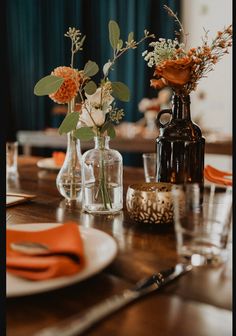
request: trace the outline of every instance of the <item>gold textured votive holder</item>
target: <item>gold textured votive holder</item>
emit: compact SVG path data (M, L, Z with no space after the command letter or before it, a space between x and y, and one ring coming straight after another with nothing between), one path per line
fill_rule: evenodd
M147 224L156 224L160 225L173 223L173 205L171 193L172 184L168 183L156 182L148 183L133 184L129 186L127 191L126 198L126 205L128 213L131 219L133 219L135 222Z

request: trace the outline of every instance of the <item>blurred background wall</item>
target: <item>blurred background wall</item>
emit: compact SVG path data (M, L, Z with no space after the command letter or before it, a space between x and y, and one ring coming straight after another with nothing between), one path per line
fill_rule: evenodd
M192 94L192 99L191 110L193 117L201 117L202 123L207 126L207 128L225 133L232 134L232 48L229 49L229 54L222 58L222 60L217 63L214 71L209 73L209 77L201 80L196 91L196 94ZM201 36L204 35L203 27L209 31L209 40L213 39L218 31L222 30L224 26L227 26L232 23L232 0L182 0L182 16L184 27L189 34L188 41L190 46L198 46L201 42Z
M191 95L191 111L193 119L200 121L201 125L210 130L221 132L227 134L232 134L232 48L229 48L229 54L222 58L216 65L215 70L210 73L208 77L201 80L197 88L196 93ZM222 30L224 26L231 24L233 20L232 13L232 0L181 0L182 19L185 29L189 34L188 41L190 46L196 46L200 44L203 33L203 27L209 31L209 40L215 37L216 32ZM213 165L220 169L232 171L232 156L221 155L205 154L205 163Z

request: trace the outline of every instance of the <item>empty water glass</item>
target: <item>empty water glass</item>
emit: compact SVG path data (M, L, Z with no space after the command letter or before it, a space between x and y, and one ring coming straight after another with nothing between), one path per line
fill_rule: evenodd
M145 153L142 155L143 159L144 170L145 180L147 182L155 182L156 180L156 175L157 161L157 157L156 153Z
M223 186L219 188L214 185L210 188L205 188L203 192L201 184L188 184L184 185L173 185L172 192L174 211L174 217L177 246L177 252L182 262L189 262L195 266L207 264L217 265L227 261L229 252L228 245L230 236L232 213L232 188Z
M7 177L14 177L18 175L17 163L18 157L18 142L7 142L6 145L6 169Z

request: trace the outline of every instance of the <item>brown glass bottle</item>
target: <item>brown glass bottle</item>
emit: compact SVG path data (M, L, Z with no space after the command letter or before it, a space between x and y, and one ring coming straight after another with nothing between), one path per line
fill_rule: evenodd
M200 129L196 124L192 122L190 112L190 96L174 95L173 100L173 110L164 110L159 113L157 119L157 124L160 128L160 135L156 140L157 162L157 174L156 179L160 182L169 182L174 184L187 183L199 183L203 184L204 177L203 173L204 169L204 162L205 140ZM170 113L172 116L170 121L163 125L160 120L161 116L165 113Z

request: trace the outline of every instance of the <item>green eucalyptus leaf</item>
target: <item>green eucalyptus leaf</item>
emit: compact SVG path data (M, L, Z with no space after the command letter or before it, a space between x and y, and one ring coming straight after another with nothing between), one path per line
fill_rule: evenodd
M118 42L117 46L117 50L120 50L122 48L123 44L123 40L120 39Z
M134 33L132 32L130 32L128 36L128 42L130 43L134 38Z
M67 133L75 129L76 129L77 124L79 120L79 113L77 112L73 112L68 114L67 114L60 126L58 130L59 132L59 134Z
M89 60L85 65L84 70L84 74L89 77L94 76L99 70L99 68L97 64L95 64L97 63Z
M111 45L114 50L116 50L118 42L119 42L120 34L120 30L119 26L116 21L110 19L108 27L109 29L109 40Z
M90 81L85 85L84 90L88 95L91 95L96 92L97 88L97 86L95 82L94 81Z
M112 124L110 124L107 130L107 133L108 135L111 139L115 138L116 134L114 127Z
M93 139L95 135L92 129L93 128L87 127L82 127L78 129L77 128L74 132L74 135L75 137L80 139L81 140L87 141Z
M112 87L112 95L116 98L122 101L127 102L130 100L130 92L128 86L121 82L113 82L111 83Z
M64 80L63 78L52 75L47 75L49 76L44 77L37 82L34 88L34 94L38 96L48 95L53 93L57 91L61 86L63 84Z

